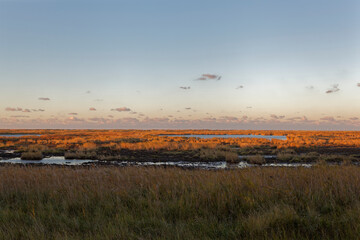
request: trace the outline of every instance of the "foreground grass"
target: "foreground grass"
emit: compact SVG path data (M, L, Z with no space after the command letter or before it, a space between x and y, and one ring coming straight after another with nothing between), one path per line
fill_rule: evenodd
M86 168L32 167L5 166L0 168L0 239L242 239L360 239L360 168L354 166L301 168L294 169L284 168L257 168L229 171L183 170L179 169L94 167Z

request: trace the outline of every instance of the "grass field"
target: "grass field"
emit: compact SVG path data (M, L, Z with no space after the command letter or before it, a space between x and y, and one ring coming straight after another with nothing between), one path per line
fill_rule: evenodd
M312 168L255 168L227 171L185 170L174 168L142 168L130 167L126 168L104 167L36 167L4 166L0 169L0 239L331 239L360 239L360 169L355 166L320 166Z

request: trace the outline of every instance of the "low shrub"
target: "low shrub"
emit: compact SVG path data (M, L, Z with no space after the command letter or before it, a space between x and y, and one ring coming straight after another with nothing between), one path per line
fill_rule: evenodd
M42 152L38 151L34 151L30 152L23 152L21 156L21 159L24 160L41 160L43 159L43 155Z

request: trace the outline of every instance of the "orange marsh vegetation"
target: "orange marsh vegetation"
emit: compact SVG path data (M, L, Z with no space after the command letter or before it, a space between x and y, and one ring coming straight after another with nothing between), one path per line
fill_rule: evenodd
M293 131L271 130L0 130L0 134L39 134L42 136L4 137L0 137L0 148L11 148L20 149L25 147L61 149L92 149L100 147L108 147L116 149L143 150L187 150L203 148L214 148L225 145L242 148L251 147L259 147L266 146L279 149L284 148L300 148L323 147L338 147L355 148L360 147L360 132L356 131ZM255 138L214 138L208 139L160 136L164 134L224 134L231 135L235 134L248 135L275 135L286 136L287 140Z

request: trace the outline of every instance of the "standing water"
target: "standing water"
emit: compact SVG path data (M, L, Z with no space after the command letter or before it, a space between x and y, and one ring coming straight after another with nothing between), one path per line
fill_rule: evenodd
M186 135L173 135L170 134L166 135L160 135L158 136L175 137L191 137L207 139L214 138L261 138L270 140L274 139L283 140L287 140L287 137L285 136L273 135L218 135L212 134L206 135L200 134L196 134L190 135L192 134Z

